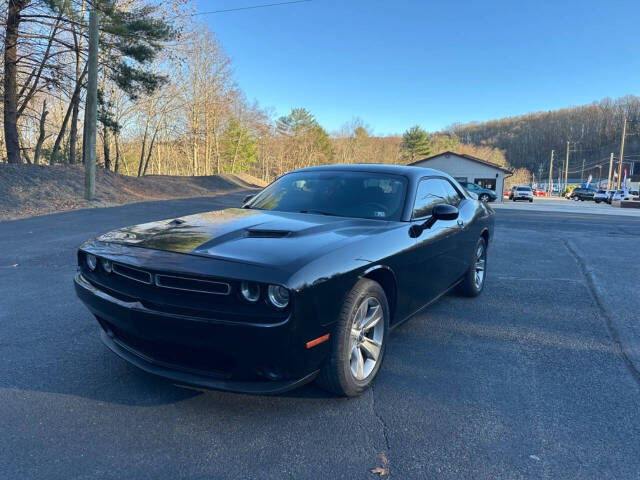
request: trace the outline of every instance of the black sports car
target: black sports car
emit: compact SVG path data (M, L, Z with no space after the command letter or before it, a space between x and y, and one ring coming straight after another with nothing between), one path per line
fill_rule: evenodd
M100 323L102 340L115 353L146 371L172 379L175 383L247 393L279 393L316 379L335 394L360 395L371 383L380 368L389 331L456 286L463 295L477 296L484 287L488 246L493 233L494 215L490 206L472 198L451 176L428 168L384 165L344 165L305 168L282 176L239 208L210 212L134 226L110 232L82 245L78 252L78 272L75 278L76 292Z

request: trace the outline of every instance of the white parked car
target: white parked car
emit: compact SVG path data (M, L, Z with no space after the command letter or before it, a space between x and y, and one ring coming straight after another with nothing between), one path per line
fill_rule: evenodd
M508 198L515 202L517 200L528 200L529 202L533 202L533 197L534 197L532 188L529 186L524 186L513 186Z
M638 191L634 190L616 190L612 198L612 201L614 201L631 200L633 197L638 196Z

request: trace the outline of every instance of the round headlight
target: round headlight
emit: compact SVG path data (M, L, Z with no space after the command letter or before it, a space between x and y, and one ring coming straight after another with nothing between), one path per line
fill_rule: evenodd
M289 297L290 299L289 291L285 288L281 286L275 285L269 285L268 290L268 297L271 304L278 308L285 308L289 303Z
M106 259L102 259L101 263L103 268L105 272L110 273L112 272L112 263L111 261Z
M86 263L90 270L94 271L97 265L97 258L95 255L91 254L87 254L86 257Z
M243 281L240 285L240 291L243 298L249 302L254 303L259 299L260 295L260 287L257 283L253 282L249 282Z

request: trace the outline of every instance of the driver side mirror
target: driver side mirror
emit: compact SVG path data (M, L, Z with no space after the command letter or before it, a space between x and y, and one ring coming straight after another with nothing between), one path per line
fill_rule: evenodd
M439 204L433 207L431 217L421 224L412 225L410 228L409 233L412 238L416 238L420 236L424 230L429 229L439 220L444 221L449 221L457 219L459 215L459 209L453 205L445 204Z

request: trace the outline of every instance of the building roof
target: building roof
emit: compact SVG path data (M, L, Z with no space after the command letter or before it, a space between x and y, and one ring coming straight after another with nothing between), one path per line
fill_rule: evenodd
M431 160L443 156L450 155L454 155L490 167L500 170L508 174L512 174L512 171L503 167L499 165L467 154L463 154L450 151L446 151L435 155L421 159L408 165L417 165L423 162Z

